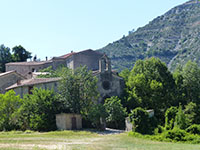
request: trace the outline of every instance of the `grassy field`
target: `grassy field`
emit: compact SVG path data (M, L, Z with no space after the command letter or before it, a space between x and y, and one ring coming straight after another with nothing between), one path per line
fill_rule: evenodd
M142 150L200 150L200 145L194 144L173 143L159 142L147 140L136 138L130 136L126 133L116 134L107 134L105 135L87 131L58 131L54 132L50 132L44 133L32 132L28 133L20 132L0 132L0 150L11 150L22 149L29 150L27 149L40 150L44 150L48 149L57 150L80 150L84 149L89 150Z

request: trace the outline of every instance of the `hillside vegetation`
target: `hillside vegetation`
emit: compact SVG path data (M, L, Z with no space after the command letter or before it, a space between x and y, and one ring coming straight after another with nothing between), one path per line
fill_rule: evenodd
M112 62L113 68L120 71L126 68L132 69L133 64L139 59L143 59L154 56L159 58L166 63L171 71L175 69L178 64L185 64L189 60L195 61L200 66L200 49L199 45L200 41L200 1L196 0L191 0L170 10L166 13L156 18L144 27L139 28L134 32L130 32L128 36L124 36L120 39L98 50L99 51L107 54L111 58Z

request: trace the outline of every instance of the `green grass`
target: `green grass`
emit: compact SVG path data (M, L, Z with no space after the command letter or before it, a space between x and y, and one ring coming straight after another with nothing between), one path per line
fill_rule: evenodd
M57 131L53 132L47 132L43 133L35 132L30 133L18 132L0 132L0 150L12 150L21 149L46 150L48 149L63 150L67 149L72 150L83 150L81 149L90 150L146 150L186 150L184 149L191 150L200 150L200 145L196 144L171 143L164 142L160 142L128 136L128 133L117 134L109 135L104 135L98 134L94 132L84 131Z

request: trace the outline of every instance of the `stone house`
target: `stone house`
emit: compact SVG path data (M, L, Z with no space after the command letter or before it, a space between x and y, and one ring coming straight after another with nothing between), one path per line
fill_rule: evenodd
M11 71L9 71L4 73L0 73L0 93L5 93L5 89L10 86L20 81L21 80L27 79L25 77L13 70Z
M28 78L32 78L32 72L37 72L42 69L52 66L52 69L56 70L59 66L64 66L69 68L74 69L78 67L86 65L88 68L88 70L93 70L91 71L98 70L99 64L98 66L99 60L99 59L104 55L100 53L89 49L90 50L85 50L77 53L73 52L70 53L59 57L54 57L50 60L45 61L41 61L37 62L38 61L22 62L17 62L7 63L6 66L6 71L16 70L16 72L17 72Z
M31 90L35 87L38 88L47 89L51 90L52 88L56 93L58 89L58 86L60 78L33 78L31 79L22 80L14 84L13 85L6 88L6 91L11 90L11 89L15 91L18 96L19 94L22 98L24 94L31 94Z
M74 69L82 65L87 65L88 69L93 71L93 75L97 77L98 81L97 85L100 95L99 102L103 103L105 99L114 96L119 96L122 94L124 86L124 82L122 78L118 76L118 72L112 71L110 59L105 55L95 51L89 50L85 50L87 51L83 51L76 53L70 53L59 57L55 57L51 60L43 62L30 62L10 63L6 64L6 69L13 69L15 68L17 72L21 73L26 76L30 78L17 83L13 85L6 88L6 90L14 89L13 90L23 98L23 94L31 93L31 89L34 87L48 89L54 88L54 91L57 91L57 87L59 83L60 78L50 78L46 79L42 78L41 79L37 78L33 78L33 77L37 72L40 68L41 69L45 68L51 65L53 69L56 69L59 65L63 65L68 67L72 69ZM30 74L32 77L31 79L29 76Z

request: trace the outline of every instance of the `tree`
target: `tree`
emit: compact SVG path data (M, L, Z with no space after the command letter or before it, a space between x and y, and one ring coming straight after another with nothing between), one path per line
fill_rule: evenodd
M149 118L149 114L142 108L140 107L135 108L137 109L132 110L130 114L129 115L131 121L133 125L133 130L134 132L138 132L144 134L146 134L150 132L149 125L150 122Z
M185 107L184 111L187 123L190 125L195 124L200 124L200 117L199 106L195 103L191 102L189 103L185 106Z
M26 59L32 58L31 53L29 52L20 45L18 46L16 46L12 48L13 56L13 60L16 62L23 62L28 60Z
M19 126L17 124L17 117L16 119L15 114L20 106L22 105L22 99L18 96L16 96L16 94L12 89L4 94L0 94L0 104L1 102L0 109L0 130L15 130L19 129Z
M130 100L135 100L135 106L139 106L144 108L147 109L153 109L156 111L161 109L165 109L172 105L174 101L173 100L173 96L175 85L175 83L172 75L169 71L166 65L156 58L151 58L143 61L141 60L137 61L135 65L131 71L127 84L128 87L129 97Z
M109 128L110 127L115 128L119 128L123 129L125 126L125 121L126 113L126 109L122 107L121 100L116 96L112 96L114 97L108 98L106 99L104 104L106 111L108 115L106 118L106 122Z
M5 64L11 62L12 60L12 56L10 52L10 48L3 46L5 45L0 45L0 72L5 72Z
M185 90L185 95L187 98L188 102L194 102L200 104L200 69L196 63L189 61L183 68L183 73L182 71L183 79L183 86Z
M56 120L55 115L58 113L60 113L60 108L62 104L61 104L59 100L55 94L52 90L47 90L34 88L31 95L28 94L24 96L23 103L21 107L19 109L17 114L16 115L19 121L19 124L22 130L31 129L31 130L44 131L48 131L55 130L56 128Z
M175 101L178 101L182 103L180 104L186 105L191 102L193 102L199 104L200 104L200 69L196 63L194 62L189 61L183 66L184 67L180 66L175 70L174 76L176 83L176 99L179 99Z
M98 98L97 85L97 81L96 77L93 76L91 71L88 71L86 66L82 67L81 67L74 69L76 70L72 70L68 68L63 68L61 72L61 80L59 88L60 90L60 97L63 103L66 112L75 113L80 113L86 116L88 112L91 108L93 104L97 103Z
M96 104L91 107L88 113L88 116L87 116L90 121L91 121L92 125L98 129L104 129L104 126L103 126L105 122L104 123L104 119L107 117L107 113L105 109L104 104L103 106L100 102L100 104Z

